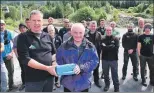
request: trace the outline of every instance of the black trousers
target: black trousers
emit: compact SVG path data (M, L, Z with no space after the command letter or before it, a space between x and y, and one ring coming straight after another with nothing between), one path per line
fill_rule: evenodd
M100 61L99 63L96 68L96 70L95 68L93 74L94 80L94 82L99 82L99 67Z
M14 75L14 69L13 58L12 58L9 60L5 59L7 58L5 56L3 59L6 67L8 71L8 80L9 88L12 88L14 83L13 79Z
M64 92L72 92L70 90L64 87ZM82 91L80 92L88 92L89 90L90 89L86 89Z
M142 55L140 57L140 68L141 74L141 78L144 82L146 80L145 76L145 72L146 64L147 63L149 67L150 77L150 81L154 83L154 56L148 57L146 57Z
M24 66L21 62L19 56L18 59L21 70L21 77L22 83L24 86L25 82L25 75Z
M135 76L135 78L138 74L138 66L137 53L135 52L131 53L133 54L128 54L128 52L124 52L124 62L122 72L123 72L123 76L126 76L127 74L127 70L129 59L130 58L132 63L133 69L133 76Z

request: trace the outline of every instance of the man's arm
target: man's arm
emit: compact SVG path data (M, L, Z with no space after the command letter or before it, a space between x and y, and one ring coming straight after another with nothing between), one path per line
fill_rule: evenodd
M25 43L27 43L24 35L22 34L20 34L17 41L17 49L18 55L21 60L22 64L28 65L30 67L36 69L47 71L51 74L54 75L56 75L55 68L55 66L47 66L38 62L30 57L29 54L28 45Z
M0 48L0 52L3 52L4 50L4 43L1 43L0 46L1 44Z
M138 42L137 47L138 56L140 56L140 54L141 44L142 43Z
M94 70L97 66L99 62L99 58L98 57L96 48L93 48L93 51L89 54L91 54L90 57L91 59L88 61L81 64L79 64L79 69L80 67L81 72L88 72L88 73Z

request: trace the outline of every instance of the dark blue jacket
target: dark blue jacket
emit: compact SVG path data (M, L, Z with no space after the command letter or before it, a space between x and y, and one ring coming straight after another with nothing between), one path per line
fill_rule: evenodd
M79 75L74 75L62 76L61 79L61 84L66 88L73 92L79 92L88 88L90 88L91 81L90 83L91 72L97 67L99 61L96 49L94 45L86 39L84 39L80 47L77 47L73 42L73 38L70 38L70 39L62 44L57 51L56 57L57 61L58 64L60 65L74 63L79 65L81 72ZM83 51L81 54L81 50Z

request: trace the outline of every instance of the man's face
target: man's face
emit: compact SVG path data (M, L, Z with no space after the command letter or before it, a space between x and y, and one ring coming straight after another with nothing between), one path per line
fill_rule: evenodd
M127 29L129 30L133 30L133 26L128 26Z
M31 14L30 21L30 28L32 32L36 33L40 33L42 29L43 23L43 19L41 15L39 14L33 14L32 16Z
M100 21L100 26L104 26L105 24L105 22L104 21Z
M145 28L145 32L146 34L150 34L150 29L149 28Z
M140 21L139 22L139 26L140 28L144 28L144 21L142 20Z
M107 27L106 30L106 34L107 36L111 36L112 34L112 28L111 27Z
M26 27L23 26L19 28L19 31L22 33L27 31Z
M48 24L53 24L53 18L49 18L48 20Z
M53 36L54 38L55 32L54 28L50 28L49 30L48 28L48 32L52 38Z
M1 30L2 31L6 30L5 29L5 24L1 23L0 22Z
M27 27L30 28L30 24L31 26L30 21L31 20L28 20L25 22Z
M89 31L95 32L97 28L96 24L90 24L89 29L91 30Z
M79 27L75 27L77 28L72 29L71 34L75 42L82 42L83 38L84 38L84 34L85 30Z
M116 25L113 23L112 22L110 26L113 28L111 29L114 29Z

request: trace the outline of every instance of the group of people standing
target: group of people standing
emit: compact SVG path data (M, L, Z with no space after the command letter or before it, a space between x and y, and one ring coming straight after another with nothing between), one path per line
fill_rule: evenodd
M153 50L154 42L154 35L150 34L151 28L152 30L152 25L148 23L144 25L144 20L139 18L139 28L134 30L134 24L128 24L127 31L122 38L120 37L120 32L115 28L116 24L113 20L109 25L105 25L105 20L100 18L99 23L100 27L97 27L97 22L89 19L87 20L82 20L81 23L70 23L69 19L63 19L64 27L59 30L53 26L54 19L50 16L48 20L48 25L43 30L43 14L37 10L33 10L30 14L29 18L25 20L26 25L21 23L19 26L19 30L21 33L14 38L9 31L5 29L5 24L4 20L1 20L1 58L1 91L7 91L7 84L6 67L8 72L8 81L10 91L15 87L13 83L14 64L12 61L13 56L13 52L15 53L20 65L21 69L22 86L20 87L21 91L24 87L26 92L52 92L55 85L58 89L62 84L64 88L64 92L88 92L91 85L91 74L93 71L94 83L97 87L101 88L102 86L99 78L104 79L105 84L104 91L108 91L110 87L110 79L109 72L111 68L111 72L114 88L114 92L120 92L119 88L118 65L118 57L120 42L120 38L122 41L122 45L124 49L124 64L122 70L122 79L126 80L128 62L130 56L133 68L133 79L138 82L139 68L140 65L140 68L142 82L140 83L144 86L147 86L146 80L147 66L148 63L150 75L150 85L154 86L154 48ZM56 66L59 65L70 64L72 63L76 64L73 75L68 75L58 76L56 72ZM99 70L100 62L102 62L102 73L100 77ZM11 39L13 43L13 48L10 43Z

